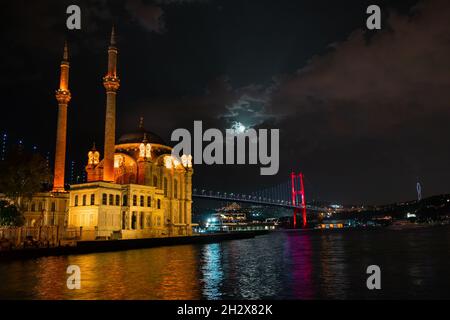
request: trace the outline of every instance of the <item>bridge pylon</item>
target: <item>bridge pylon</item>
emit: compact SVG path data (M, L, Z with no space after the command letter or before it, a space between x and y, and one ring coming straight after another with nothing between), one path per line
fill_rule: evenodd
M306 227L307 223L306 210L305 191L304 188L303 173L297 173L291 172L291 181L292 201L292 205L297 208L294 208L293 223L294 228L298 227L297 226L297 214L301 209L302 213L302 227ZM298 208L300 206L301 204L301 208Z

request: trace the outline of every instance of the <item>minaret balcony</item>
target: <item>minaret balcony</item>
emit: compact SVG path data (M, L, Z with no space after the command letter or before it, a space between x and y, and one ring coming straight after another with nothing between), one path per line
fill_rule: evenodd
M58 89L55 94L56 98L59 103L63 103L67 104L71 99L71 95L70 91L62 89Z
M104 86L107 91L114 91L114 92L118 90L120 86L120 81L118 77L110 76L108 75L103 78L103 82Z

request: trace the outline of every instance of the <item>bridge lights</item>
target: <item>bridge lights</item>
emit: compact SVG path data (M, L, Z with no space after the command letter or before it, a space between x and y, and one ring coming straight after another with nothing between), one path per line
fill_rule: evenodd
M302 209L302 213L303 227L305 227L307 223L306 216L306 209L305 194L304 189L303 174L302 173L296 174L292 171L291 176L292 201L292 206L297 207L301 205ZM296 228L296 218L298 209L294 209L294 213L293 220L294 228ZM299 202L298 196L300 195L301 199Z

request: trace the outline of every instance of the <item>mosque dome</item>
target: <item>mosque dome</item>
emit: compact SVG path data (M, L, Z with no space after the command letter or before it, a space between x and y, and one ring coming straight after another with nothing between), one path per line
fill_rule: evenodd
M139 143L143 142L144 138L146 138L147 142L154 144L158 144L166 146L168 145L165 142L161 137L154 133L150 131L145 130L144 126L143 125L143 118L141 118L139 127L137 131L123 134L118 140L116 144L120 144Z

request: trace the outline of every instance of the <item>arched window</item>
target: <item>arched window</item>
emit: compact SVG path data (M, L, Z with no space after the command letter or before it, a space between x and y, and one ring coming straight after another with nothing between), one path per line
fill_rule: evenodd
M74 200L74 206L78 206L78 195L75 195Z
M157 199L157 209L161 209L161 200L159 199Z
M91 194L90 203L90 205L95 205L95 194Z
M103 205L107 205L107 195L108 194L104 193L102 195L102 203Z
M120 195L116 195L115 198L115 204L116 206L120 206Z
M144 197L142 194L140 197L140 206L143 207L144 207Z
M86 206L87 197L88 196L84 195L82 197L82 205L85 206Z
M133 206L137 206L137 195L133 195Z
M167 178L164 178L164 187L163 185L164 189L164 196L166 196L167 198L168 192L168 183Z
M111 193L109 196L109 205L114 205L114 197Z
M151 196L147 196L147 207L151 207Z
M124 195L123 198L123 206L128 206L128 199L127 195Z

